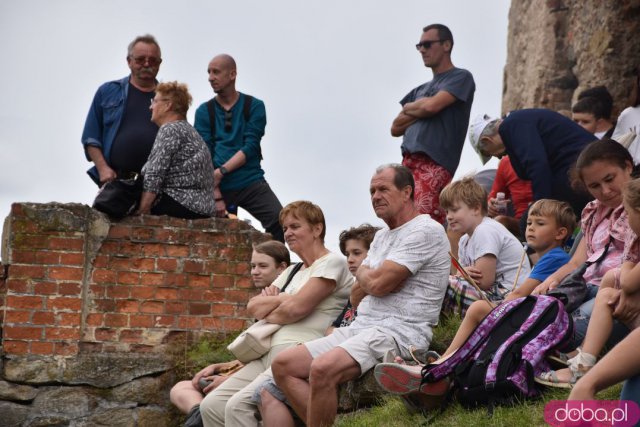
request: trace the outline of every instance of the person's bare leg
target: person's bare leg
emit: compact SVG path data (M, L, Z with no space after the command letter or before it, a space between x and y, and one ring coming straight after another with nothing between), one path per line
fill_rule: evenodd
M263 389L260 394L262 404L258 405L262 418L263 427L294 427L295 423L292 415L286 404L277 399L267 390Z
M194 406L199 405L203 398L202 393L198 390L196 390L190 380L181 381L172 387L170 394L170 400L182 413L187 414Z
M359 364L341 347L337 347L319 356L312 361L309 377L310 391L306 425L310 427L327 427L333 425L337 412L338 385L358 377L361 373Z
M640 328L637 328L603 357L599 362L576 383L569 396L569 400L589 400L593 399L596 393L623 380L640 374L640 358L637 357L637 350L640 346Z
M288 349L278 354L273 361L271 366L275 381L284 393L292 407L299 417L307 424L307 417L308 403L310 392L310 386L308 380L311 366L313 359L307 348L303 345L298 346Z
M488 302L481 300L471 304L464 317L451 343L442 356L446 356L451 354L463 345L466 340L473 332L484 318L491 310L492 308Z

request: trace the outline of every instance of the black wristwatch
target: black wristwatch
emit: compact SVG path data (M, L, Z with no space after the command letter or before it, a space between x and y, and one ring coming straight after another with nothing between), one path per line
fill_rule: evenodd
M227 174L228 172L228 171L224 166L220 166L219 169L221 173L223 176Z

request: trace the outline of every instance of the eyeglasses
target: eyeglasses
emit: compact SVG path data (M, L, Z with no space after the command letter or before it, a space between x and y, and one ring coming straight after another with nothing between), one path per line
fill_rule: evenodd
M130 56L131 59L138 65L143 65L147 62L150 66L154 67L158 66L162 61L162 59L160 58L152 57L140 56L136 57Z
M152 97L150 104L152 106L159 102L164 101L170 101L170 99L164 98L157 99L153 98Z
M420 50L420 48L424 48L426 50L430 49L431 45L435 43L441 43L446 40L428 40L426 41L422 41L418 43L415 45L417 50Z
M224 128L225 132L230 132L232 129L232 112L230 111L225 111L224 114L224 121L225 119Z

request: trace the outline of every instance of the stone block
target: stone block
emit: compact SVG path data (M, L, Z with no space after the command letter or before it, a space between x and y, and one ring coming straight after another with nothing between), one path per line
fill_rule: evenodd
M136 423L134 413L134 409L122 408L113 408L111 409L106 409L95 412L88 416L78 420L77 419L73 426L82 427L135 427Z
M38 389L30 386L24 385L13 384L5 381L0 381L0 400L5 400L19 402L27 402L31 401L35 398L38 393Z
M28 406L18 404L10 402L0 401L0 414L2 414L2 419L1 419L3 427L17 427L22 426L28 417L31 411Z
M169 411L165 409L157 407L141 407L136 409L137 417L137 427L167 427L175 425L171 423L171 415Z
M362 377L344 384L340 386L338 400L338 408L339 412L352 412L358 409L371 406L377 403L386 392L378 385L373 374L373 368Z
M43 387L33 402L31 410L33 413L47 416L52 415L61 415L71 419L78 418L91 414L98 405L97 398L87 389L76 387Z

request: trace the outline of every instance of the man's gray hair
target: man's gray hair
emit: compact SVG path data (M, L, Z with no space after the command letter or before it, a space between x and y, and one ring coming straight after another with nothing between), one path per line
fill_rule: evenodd
M502 120L500 119L495 119L486 125L479 137L479 141L480 140L485 137L490 137L496 134L497 134L499 125Z
M407 186L411 186L411 192L410 196L411 200L414 200L415 186L415 182L411 170L404 166L400 164L395 163L385 164L378 167L375 172L376 175L381 173L386 169L394 169L394 184L399 190Z
M131 57L133 49L136 44L140 42L148 44L155 44L160 52L160 47L155 37L149 34L145 34L145 35L138 36L128 45L128 49L127 58Z

